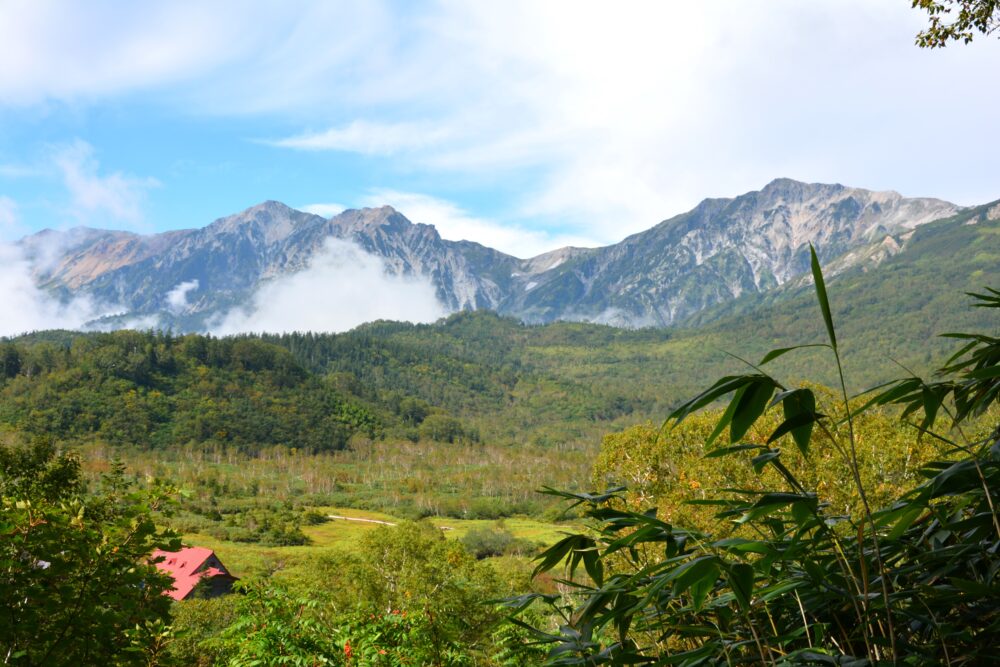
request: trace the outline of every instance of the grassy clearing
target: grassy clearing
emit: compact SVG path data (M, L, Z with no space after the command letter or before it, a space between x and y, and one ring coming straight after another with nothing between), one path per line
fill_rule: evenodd
M193 533L183 535L184 544L212 548L235 575L242 577L267 576L286 570L293 570L306 564L310 558L328 554L356 552L362 535L379 528L382 524L336 519L317 525L303 526L302 530L310 538L311 544L299 546L270 546L221 540L205 534ZM512 517L501 521L452 519L444 517L432 517L425 520L442 529L442 534L448 539L460 540L473 528L489 528L501 525L517 538L525 539L546 547L556 542L564 533L579 528L568 523L551 523L528 518ZM385 513L341 507L317 507L319 512L347 517L397 523L406 520Z

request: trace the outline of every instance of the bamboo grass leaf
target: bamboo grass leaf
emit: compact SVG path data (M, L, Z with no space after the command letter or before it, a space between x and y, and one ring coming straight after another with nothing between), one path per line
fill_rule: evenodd
M773 381L769 378L757 376L740 397L732 414L730 425L730 442L734 443L741 439L763 413L776 387Z
M837 341L828 297L824 279L818 258L814 247L810 243L811 265L812 275L813 275L817 297L832 348L837 350Z

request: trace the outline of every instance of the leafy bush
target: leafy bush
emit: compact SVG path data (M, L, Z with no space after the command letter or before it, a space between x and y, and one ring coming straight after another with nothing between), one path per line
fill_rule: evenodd
M0 625L0 654L8 665L155 665L169 621L169 599L163 593L173 582L148 562L154 548L177 549L180 543L173 535L158 528L153 513L166 508L172 490L157 486L147 491L136 491L119 465L104 477L97 494L85 494L81 486L79 461L72 455L59 453L44 439L29 446L0 447L0 603L5 619Z
M470 529L463 537L461 541L466 550L478 559L497 556L510 555L526 555L536 550L536 545L528 540L516 537L501 524L493 527L479 527Z
M344 647L331 636L329 621L320 604L310 598L294 598L282 589L259 582L240 582L237 586L243 594L238 601L234 620L221 634L219 638L206 641L208 648L218 652L218 662L234 667L293 665L345 665Z

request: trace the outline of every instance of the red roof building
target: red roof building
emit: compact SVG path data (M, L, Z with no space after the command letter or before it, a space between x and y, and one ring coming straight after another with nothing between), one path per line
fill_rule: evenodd
M198 584L205 580L206 586L202 590L207 597L215 597L231 592L232 584L239 578L232 576L211 549L200 547L186 547L176 552L157 550L153 552L152 559L159 570L172 576L174 580L174 587L166 593L175 600L184 600L191 596Z

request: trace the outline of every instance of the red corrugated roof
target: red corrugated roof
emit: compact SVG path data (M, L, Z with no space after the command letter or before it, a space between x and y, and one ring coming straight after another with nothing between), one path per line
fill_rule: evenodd
M216 557L216 562L221 566L203 568L204 564L215 554L212 550L201 547L186 547L176 552L169 552L161 550L154 551L151 557L155 560L162 557L161 561L154 564L158 569L171 575L174 580L174 587L166 593L175 600L182 600L190 594L202 578L212 578L218 576L232 577Z

